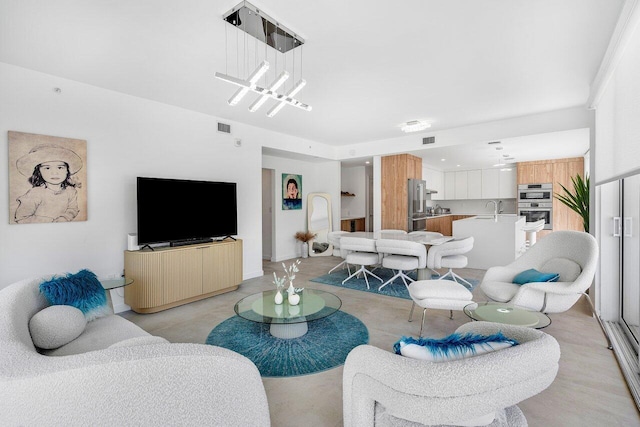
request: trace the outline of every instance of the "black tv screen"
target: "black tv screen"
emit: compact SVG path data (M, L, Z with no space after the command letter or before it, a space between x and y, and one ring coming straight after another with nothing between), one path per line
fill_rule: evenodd
M179 242L237 235L237 210L236 183L156 178L137 177L137 214L138 244L142 245L156 243ZM213 211L209 206L217 206Z

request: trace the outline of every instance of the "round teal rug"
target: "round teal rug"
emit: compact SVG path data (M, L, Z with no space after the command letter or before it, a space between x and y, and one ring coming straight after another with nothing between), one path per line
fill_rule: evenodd
M263 377L284 377L306 375L331 369L343 364L349 352L356 346L369 343L369 335L366 326L357 318L341 310L329 316L309 323L307 334L295 339L282 339L274 337L269 333L270 325L254 322L235 316L223 321L210 332L205 344L220 346L238 352L253 361Z

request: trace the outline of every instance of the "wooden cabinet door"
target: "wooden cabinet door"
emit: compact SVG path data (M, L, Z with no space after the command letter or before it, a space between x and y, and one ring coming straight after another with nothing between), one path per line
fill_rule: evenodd
M517 184L531 184L536 183L535 179L534 166L532 163L523 162L517 164Z
M202 294L202 253L204 249L198 247L193 248L162 252L160 255L160 261L162 264L164 290L166 297L166 303L170 303L190 298Z
M242 244L238 242L229 242L210 246L202 250L203 264L203 293L208 293L217 291L234 286L242 281L242 277L238 277L238 273L243 269L238 267L237 263L242 261Z
M554 164L551 161L543 163L539 163L534 166L534 175L535 183L552 183L554 180Z
M167 301L163 279L163 262L161 258L154 253L144 253L140 251L125 251L125 276L134 280L132 284L124 288L124 298L125 304L129 305L132 309L144 309L164 305Z
M451 216L448 216L440 218L441 222L440 227L440 233L441 233L445 236L451 236L452 234L452 218Z

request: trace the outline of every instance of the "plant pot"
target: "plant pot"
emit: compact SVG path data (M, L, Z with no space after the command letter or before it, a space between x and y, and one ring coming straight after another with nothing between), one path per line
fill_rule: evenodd
M309 246L307 242L303 242L302 245L302 252L301 257L303 258L307 258L309 253Z

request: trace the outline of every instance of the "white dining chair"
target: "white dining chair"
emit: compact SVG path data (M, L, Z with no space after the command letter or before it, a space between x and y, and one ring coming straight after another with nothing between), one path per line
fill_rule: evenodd
M346 251L346 263L360 266L357 270L341 282L343 284L352 278L362 273L364 277L368 290L370 287L367 275L371 276L383 282L381 278L370 271L365 267L380 264L380 256L376 248L376 241L371 238L346 236L340 238L341 251Z
M447 272L439 277L438 280L450 278L458 283L463 282L467 284L470 289L473 285L453 271L454 268L463 268L467 266L468 260L464 254L473 250L474 236L465 238L452 240L448 242L438 245L434 245L429 248L427 258L427 268L434 270L442 268L448 268Z
M343 268L348 265L346 262L346 253L343 253L340 246L340 238L351 233L347 231L338 230L340 231L332 231L328 233L328 241L333 247L333 256L342 258L341 262L329 270L328 275L339 267Z
M424 244L407 240L385 239L379 239L375 241L378 254L382 254L382 267L391 269L394 273L392 277L380 286L377 290L382 290L387 284L392 283L397 277L401 278L405 286L409 286L407 281L411 282L415 281L411 277L407 275L407 272L426 267L427 251Z

